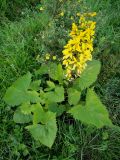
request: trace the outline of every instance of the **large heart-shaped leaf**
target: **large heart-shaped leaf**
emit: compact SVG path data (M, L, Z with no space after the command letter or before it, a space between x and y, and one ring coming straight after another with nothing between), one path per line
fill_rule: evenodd
M12 106L19 105L23 103L31 102L34 103L41 102L41 97L40 99L39 95L37 91L31 91L27 90L30 89L31 78L31 74L29 73L27 73L27 74L21 77L13 83L13 85L7 89L6 94L5 93L4 99L6 103ZM38 82L34 83L32 83L32 87L37 89L36 86L36 85L39 85L40 84L40 80L39 83L39 84L38 83Z
M31 74L28 72L27 74L21 77L14 82L12 86L8 88L4 97L5 102L10 105L12 106L19 105L22 103L27 102L29 99L29 95L27 94L27 90L29 87L31 80Z
M53 144L56 136L57 129L56 122L54 119L52 120L46 124L44 125L38 124L34 125L30 125L25 128L28 129L34 138L35 140L39 141L44 145L48 146L50 149Z
M50 149L53 144L56 136L57 131L56 118L55 113L48 111L49 112L45 112L40 104L37 104L33 106L33 123L35 124L27 126L26 129L28 129L32 135L35 139L36 140L40 141L41 143L49 147ZM41 122L41 124L37 124L39 123Z
M84 107L81 103L81 105L78 105L69 110L68 113L70 113L74 118L83 122L84 123L93 125L97 127L98 128L100 128L104 126L111 126L112 124L111 120L109 118L108 112L104 105L102 104L100 100L96 94L93 90L89 89L87 93L86 101L86 105Z
M91 60L93 61L90 61L87 65L86 69L83 71L80 77L81 78L78 78L74 81L73 86L75 88L79 90L83 90L83 89L87 88L95 82L100 71L100 66L101 68L100 61L96 60Z

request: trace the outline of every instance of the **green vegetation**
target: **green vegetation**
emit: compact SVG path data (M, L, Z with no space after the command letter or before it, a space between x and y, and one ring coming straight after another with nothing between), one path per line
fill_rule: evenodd
M13 118L14 122L19 123L27 123L31 122L33 123L25 127L31 133L35 140L50 148L51 148L53 144L56 137L57 129L56 121L56 117L61 116L65 111L73 116L75 120L79 120L86 124L96 126L98 129L104 126L108 126L113 127L112 123L110 119L107 111L105 107L100 101L93 89L89 88L93 83L95 81L100 70L100 62L96 60L92 60L88 65L79 78L75 79L72 84L67 82L64 75L64 71L61 64L57 64L52 62L42 65L38 71L37 70L37 75L42 75L38 79L31 82L32 75L29 72L14 82L13 85L8 88L3 99L6 103L12 107L18 106L14 114ZM82 95L86 88L87 90L86 98L83 102ZM59 81L59 84L56 84L55 81ZM47 88L45 86L47 82ZM66 82L68 83L66 87ZM43 79L46 77L46 80ZM47 74L47 76L44 75ZM67 96L66 94L67 91Z
M120 35L119 30L120 15L119 6L119 0L107 0L103 1L97 0L60 0L27 0L15 0L11 1L5 0L0 0L0 84L0 160L22 160L26 159L37 160L97 160L118 160L120 156L120 128L119 130L120 121L119 117L120 111L120 72L119 68L120 64L119 60L120 58L119 40ZM61 102L64 101L64 97L60 95L57 95L55 90L62 92L61 87L60 89L61 83L66 89L68 85L67 81L62 82L62 72L61 74L57 74L57 70L60 73L60 67L57 69L52 68L48 78L47 73L46 73L49 67L47 69L47 59L44 66L45 57L46 53L49 53L51 57L55 56L58 58L54 61L57 63L62 60L62 51L64 46L68 41L72 23L77 21L78 19L77 13L85 13L88 12L97 12L97 16L93 19L96 21L96 31L93 54L95 59L99 59L101 62L101 70L97 80L96 75L83 74L80 79L75 81L73 85L75 87L70 86L66 94L68 94L68 103L71 105L75 105L75 108L68 111L78 120L74 120L68 113L61 114L65 111L64 104ZM88 123L98 125L97 120L89 119L88 115L84 116L77 114L78 109L82 110L81 113L84 113L84 109L75 104L79 103L79 99L75 98L80 92L80 88L84 89L82 95L83 100L87 99L90 102L86 105L88 114L91 116L89 104L94 103L90 98L91 94L102 108L105 104L110 115L110 119L115 126L111 128L107 127L96 129L95 127L87 125ZM64 108L58 109L56 105L46 105L52 112L48 112L50 121L43 127L40 123L37 129L30 126L25 129L26 124L22 123L31 121L31 114L27 118L25 115L32 112L28 109L29 103L23 105L20 109L24 113L22 116L16 106L29 99L31 102L36 103L39 101L44 104L52 98L56 102ZM54 133L56 133L56 124L53 112L57 111L57 134L55 134L49 130L48 142L43 138L41 143L33 139L36 137L35 130L39 130L42 134L41 128L45 132L45 126L53 124ZM6 98L4 96L8 88L20 77L26 74L27 72L28 80L24 89L24 84L17 84L23 97L12 90ZM34 105L39 110L32 110L35 116L34 115L33 123L46 122L44 113L40 106ZM39 86L43 87L46 91L46 99L40 99L37 93L39 93ZM94 82L94 90L100 98L90 89L87 93L85 88L90 86ZM29 79L30 73L33 75L31 85ZM50 149L40 143L50 146L53 143L51 150ZM44 116L39 119L38 111ZM93 117L94 115L98 120L100 115L97 116L93 111ZM88 72L90 73L99 74L96 70L93 72ZM29 87L29 94L24 93ZM7 101L9 105L4 102L3 97ZM107 116L106 109L101 112L104 112ZM50 141L53 136L54 143ZM75 86L79 87L77 92ZM104 105L99 102L99 98L100 99ZM39 80L42 75L42 81ZM67 109L70 107L66 104ZM53 94L57 98L53 98ZM23 121L21 123L21 115ZM106 124L108 124L108 120L106 120Z

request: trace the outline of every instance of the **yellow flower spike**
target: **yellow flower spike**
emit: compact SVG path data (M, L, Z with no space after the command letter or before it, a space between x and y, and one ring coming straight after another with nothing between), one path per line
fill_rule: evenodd
M91 61L92 59L93 43L95 31L96 22L92 21L86 19L87 15L88 16L92 15L91 16L95 15L95 13L90 13L90 15L87 12L86 14L82 14L80 17L80 21L78 26L76 23L73 23L72 25L72 29L70 33L71 38L68 42L64 47L64 50L62 51L63 55L63 64L65 67L67 71L66 75L69 80L73 79L73 77L81 76L79 75L83 72L87 65L87 61Z

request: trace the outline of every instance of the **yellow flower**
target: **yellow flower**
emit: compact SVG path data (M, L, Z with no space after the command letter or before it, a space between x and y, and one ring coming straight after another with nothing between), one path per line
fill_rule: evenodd
M67 76L66 74L67 78L71 78L72 74L71 76L71 69L67 69Z
M63 60L63 65L67 65L66 66L68 65L68 61L67 60Z
M75 15L79 16L82 14L78 13Z
M86 22L85 21L85 17L83 15L80 17L80 21Z
M45 56L46 60L49 60L50 58L50 54L48 52Z
M56 56L53 56L52 59L55 60L56 60Z
M63 11L58 15L63 16L64 16L64 12Z
M72 36L76 35L76 34L78 30L78 28L76 24L74 22L72 25L72 30L70 34L70 36Z
M72 15L70 18L72 21L74 19Z
M90 15L92 17L97 15L97 13L95 12L91 12L93 13L89 13L89 17Z

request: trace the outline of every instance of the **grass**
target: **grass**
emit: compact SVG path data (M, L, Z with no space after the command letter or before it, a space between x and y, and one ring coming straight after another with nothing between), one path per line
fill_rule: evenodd
M85 126L78 122L71 120L65 115L58 119L58 132L56 140L51 150L42 146L33 140L25 129L23 125L17 125L13 122L12 118L14 110L4 104L2 98L8 86L21 75L27 72L28 70L32 72L39 67L42 60L36 61L36 57L39 55L41 56L48 52L61 56L62 49L68 38L68 34L70 30L72 21L70 19L71 15L77 20L76 14L77 12L96 11L98 14L96 18L97 23L94 56L102 61L102 68L98 80L95 85L96 92L97 92L108 109L112 120L115 125L120 125L120 121L119 117L120 111L120 83L119 76L120 78L119 63L120 56L119 41L120 36L119 29L119 1L106 0L104 1L96 0L74 1L67 1L61 2L54 0L44 0L42 3L36 0L23 1L23 0L19 1L15 0L11 2L6 0L0 0L0 7L1 11L0 16L0 61L0 91L1 95L0 110L0 160L21 160L25 159L36 160L99 160L118 160L120 156L120 133L118 129L102 128L104 129L98 130ZM66 12L63 18L57 15L62 11ZM45 11L40 11L38 6L44 6Z

